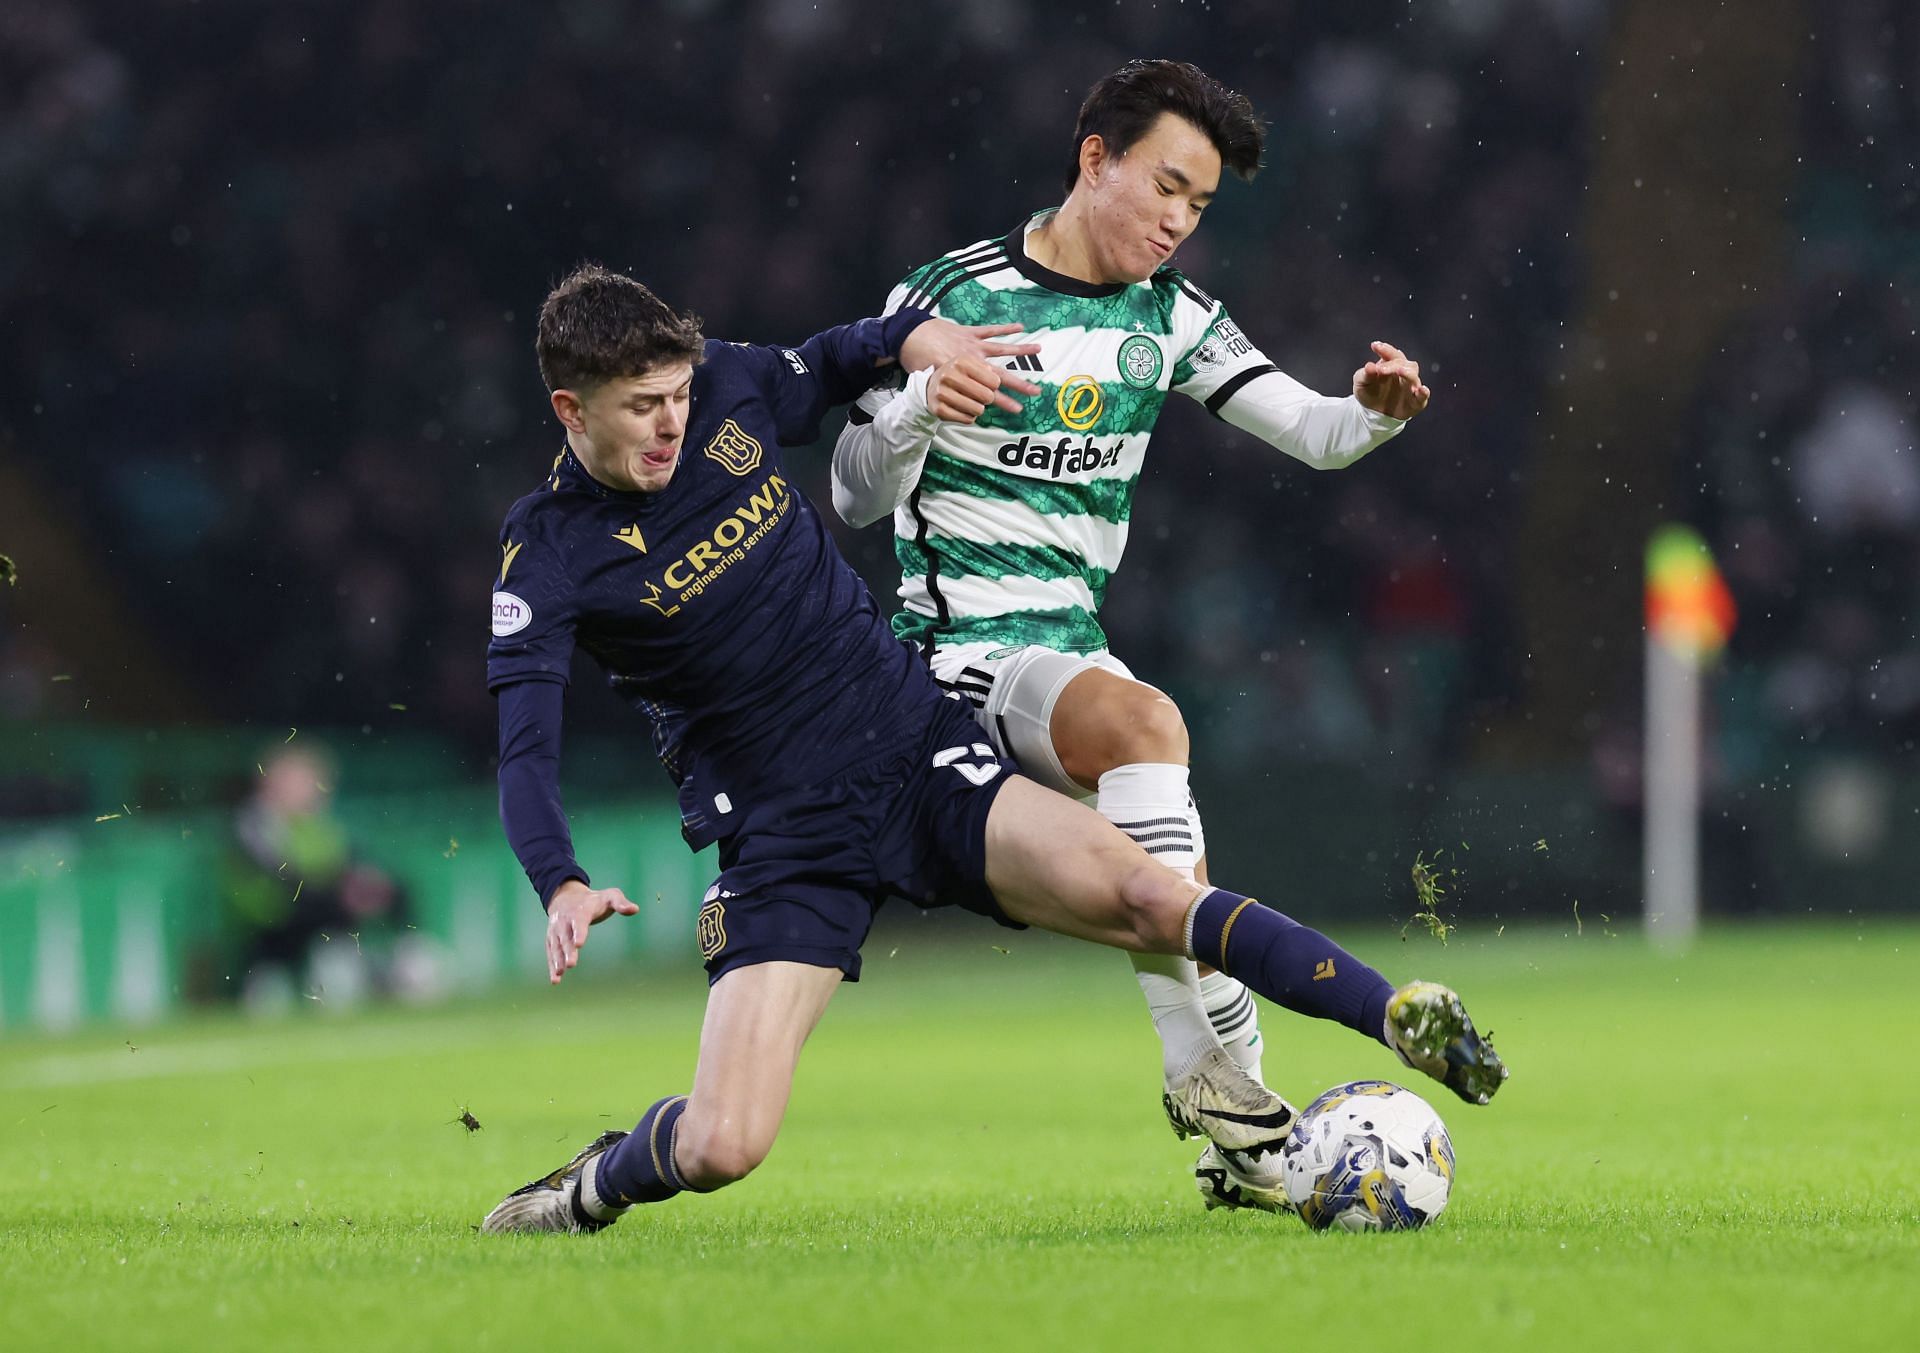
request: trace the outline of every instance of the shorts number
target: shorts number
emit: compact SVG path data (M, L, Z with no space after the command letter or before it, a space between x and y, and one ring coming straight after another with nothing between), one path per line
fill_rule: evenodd
M951 766L976 787L984 786L1000 774L1002 768L992 747L982 743L976 743L969 746L951 747L938 752L933 759L933 765L938 768ZM968 764L969 757L979 759L983 764Z

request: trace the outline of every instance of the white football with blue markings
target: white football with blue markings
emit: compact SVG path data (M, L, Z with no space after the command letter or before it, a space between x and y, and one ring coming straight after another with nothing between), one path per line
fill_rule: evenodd
M1409 1090L1383 1080L1349 1082L1324 1092L1301 1113L1287 1139L1283 1169L1286 1192L1302 1219L1312 1228L1360 1231L1415 1229L1434 1221L1448 1205L1454 1174L1454 1150L1443 1121L1426 1101Z

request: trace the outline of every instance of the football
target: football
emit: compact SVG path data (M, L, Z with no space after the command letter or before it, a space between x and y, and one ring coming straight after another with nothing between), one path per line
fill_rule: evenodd
M1425 1100L1400 1086L1385 1081L1367 1080L1344 1083L1321 1094L1300 1115L1286 1141L1283 1171L1286 1192L1302 1219L1312 1228L1358 1231L1415 1229L1433 1221L1447 1206L1454 1175L1454 1151L1443 1121Z

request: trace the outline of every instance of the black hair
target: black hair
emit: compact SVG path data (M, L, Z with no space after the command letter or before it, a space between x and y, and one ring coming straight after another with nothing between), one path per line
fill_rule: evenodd
M1207 136L1220 155L1223 165L1242 180L1251 180L1259 168L1266 131L1248 99L1186 62L1136 59L1100 80L1090 91L1080 109L1064 186L1070 194L1079 177L1079 151L1089 135L1099 135L1110 152L1122 155L1144 135L1163 112L1179 116Z

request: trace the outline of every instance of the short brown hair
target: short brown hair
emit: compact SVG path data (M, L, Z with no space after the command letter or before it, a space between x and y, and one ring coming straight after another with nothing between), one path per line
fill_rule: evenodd
M1224 166L1243 180L1251 180L1259 168L1266 131L1248 99L1186 62L1136 59L1096 83L1080 108L1065 180L1066 191L1071 193L1079 177L1079 153L1088 135L1099 135L1110 152L1123 155L1147 132L1162 112L1178 115L1208 137L1220 155Z
M675 311L638 281L594 263L583 263L554 288L543 301L538 320L536 348L541 373L548 389L588 390L609 380L640 376L663 364L700 361L704 344L699 316Z

